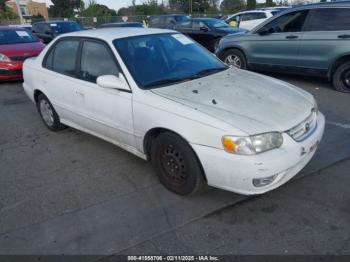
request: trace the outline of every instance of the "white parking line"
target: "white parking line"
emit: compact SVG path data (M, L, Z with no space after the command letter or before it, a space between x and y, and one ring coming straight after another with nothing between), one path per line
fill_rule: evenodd
M331 122L327 121L327 125L328 124L340 127L347 129L350 129L350 124L346 124L335 122Z

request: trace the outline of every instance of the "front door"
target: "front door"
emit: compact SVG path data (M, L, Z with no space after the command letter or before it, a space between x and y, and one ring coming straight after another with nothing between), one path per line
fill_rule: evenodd
M293 67L297 66L297 56L298 56L300 40L303 34L302 30L308 11L295 11L276 18L264 27L267 31L265 34L259 34L259 30L251 36L250 40L247 47L247 56L249 65L254 68L255 67L261 68L262 67L269 66L278 68Z
M95 40L84 40L82 46L80 63L78 66L78 74L80 85L76 88L74 96L78 108L83 119L83 127L95 134L123 144L134 146L135 142L133 132L132 101L132 93L113 89L103 88L97 85L96 81L99 76L106 75L115 75L126 81L113 54L108 45L103 42Z

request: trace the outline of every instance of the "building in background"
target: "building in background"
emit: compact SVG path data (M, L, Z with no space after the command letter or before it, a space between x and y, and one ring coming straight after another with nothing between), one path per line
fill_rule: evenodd
M42 15L47 21L48 17L48 9L45 3L41 3L30 0L19 0L20 9L23 17L26 20L30 20L32 16ZM17 9L15 0L10 0L6 2L7 6L12 9L12 10L15 14L19 15Z

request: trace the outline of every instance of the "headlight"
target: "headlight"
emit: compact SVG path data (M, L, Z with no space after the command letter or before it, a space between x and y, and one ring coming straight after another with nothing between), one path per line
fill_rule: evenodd
M227 152L236 154L245 155L251 155L261 153L275 148L279 148L283 143L283 137L281 133L277 132L270 132L272 133L267 133L246 137L224 136L222 139L222 143L224 148Z
M1 53L0 54L0 62L10 62L11 61L10 58L9 58L5 55Z

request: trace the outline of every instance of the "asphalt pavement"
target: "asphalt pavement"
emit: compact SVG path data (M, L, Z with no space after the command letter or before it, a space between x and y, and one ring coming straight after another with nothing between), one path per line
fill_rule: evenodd
M0 254L88 254L104 256L115 254L181 254L185 253L242 254L350 254L350 129L350 94L339 93L333 90L327 80L277 75L276 77L297 85L314 94L327 120L325 135L317 153L308 166L293 180L279 189L262 196L247 197L213 188L196 197L180 197L169 192L160 185L150 164L104 141L70 128L58 133L51 132L44 127L34 106L25 95L19 82L0 84Z

